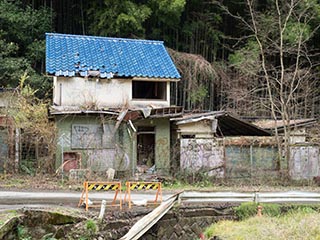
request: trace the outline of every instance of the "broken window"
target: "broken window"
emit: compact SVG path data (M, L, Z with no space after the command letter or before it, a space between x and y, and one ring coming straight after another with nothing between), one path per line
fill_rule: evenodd
M102 140L103 130L101 125L85 124L74 124L73 123L72 128L71 149L77 149L96 148L101 148L102 144Z
M71 149L87 149L108 148L114 148L114 140L111 138L113 137L114 125L110 123L110 124L105 123L104 125L96 124L73 124L72 126Z
M166 100L166 82L162 82L144 81L132 81L132 95L133 99L153 99Z

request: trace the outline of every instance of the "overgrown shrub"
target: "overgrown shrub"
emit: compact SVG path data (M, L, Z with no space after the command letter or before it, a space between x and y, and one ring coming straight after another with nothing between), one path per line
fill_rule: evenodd
M305 205L298 204L294 205L285 205L281 206L281 212L284 213L290 213L300 211L298 212L311 213L320 212L320 205L318 204L307 204Z
M18 166L14 155L6 163L6 172L16 172L19 170L26 174L33 175L37 173L42 173L53 172L54 167L56 144L56 128L54 122L50 121L48 115L48 105L49 103L37 98L35 94L38 90L32 89L30 85L26 83L28 78L29 78L26 73L20 78L20 86L11 95L8 99L9 103L7 108L3 112L7 117L13 121L12 127L16 132L10 134L16 138L19 137L19 149L20 161ZM9 149L15 149L14 145L9 147ZM12 140L9 144L15 144Z

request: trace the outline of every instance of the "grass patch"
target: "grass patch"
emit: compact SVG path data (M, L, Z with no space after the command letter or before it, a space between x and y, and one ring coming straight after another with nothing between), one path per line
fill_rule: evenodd
M95 221L94 221L90 219L88 220L87 220L86 224L86 228L89 234L94 234L97 232L97 228L98 229L96 224Z
M7 210L9 211L1 212L0 215L0 226L1 228L3 224L8 220L15 217L17 217L20 215L15 211L17 210Z
M224 240L235 239L242 240L257 239L261 240L276 239L311 239L320 240L320 230L319 225L320 219L320 215L317 211L310 207L311 208L294 209L296 210L289 211L285 214L277 217L272 217L265 215L261 217L251 217L239 222L235 221L221 221L212 225L205 231L205 235L209 238L216 236Z
M250 217L257 215L257 211L258 205L262 206L262 210L263 214L267 216L274 217L280 216L281 212L281 210L280 205L276 204L268 204L248 202L247 203L243 203L239 206L234 208L235 212L236 215L239 220L244 220Z

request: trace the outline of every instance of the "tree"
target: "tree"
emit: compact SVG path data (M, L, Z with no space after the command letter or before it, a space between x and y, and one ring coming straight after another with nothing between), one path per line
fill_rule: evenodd
M45 41L45 34L44 33L51 30L51 22L49 17L50 13L47 8L42 8L38 10L33 10L30 6L23 7L19 1L14 2L5 0L0 0L0 82L0 86L5 87L15 87L19 85L19 79L26 71L31 78L31 85L39 90L38 94L43 96L50 87L50 81L40 74L44 71Z
M127 0L119 1L107 0L101 1L93 1L87 12L90 16L91 23L89 27L90 28L90 32L96 35L115 37L144 37L145 31L143 24L151 15L151 10L146 4L136 3L133 1Z
M320 15L320 4L313 0L308 1L300 0L294 0L286 1L274 0L263 6L252 0L246 0L248 12L248 18L234 14L224 7L226 12L242 22L244 27L252 34L245 38L243 47L238 49L234 54L230 56L230 61L236 69L253 81L262 81L263 85L268 97L268 106L274 120L281 119L284 125L284 153L279 154L278 168L280 168L280 157L284 157L288 167L288 174L291 175L292 163L290 160L290 134L289 121L302 116L305 111L300 109L306 105L305 101L309 98L315 98L319 93L317 87L313 93L308 86L314 86L318 84L315 79L315 75L317 71L316 56L312 53L316 51L309 43L315 35L319 27ZM279 150L282 146L280 141L278 142ZM276 127L276 136L278 135Z
M172 87L172 95L176 105L183 106L187 110L206 110L212 108L215 101L214 97L216 94L216 90L217 84L215 81L217 78L217 74L215 68L207 61L200 55L179 52L169 49L169 52L179 70L180 70L182 77L181 81L177 84Z

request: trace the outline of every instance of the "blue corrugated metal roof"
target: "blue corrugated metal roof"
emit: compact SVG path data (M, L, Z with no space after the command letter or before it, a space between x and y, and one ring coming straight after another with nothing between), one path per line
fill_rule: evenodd
M110 78L115 75L121 77L138 77L161 78L180 78L180 75L164 46L163 41L140 40L91 36L79 35L73 35L50 33L46 33L46 73L58 76L74 76L78 74L81 76L88 76L89 71L98 71L101 78Z

